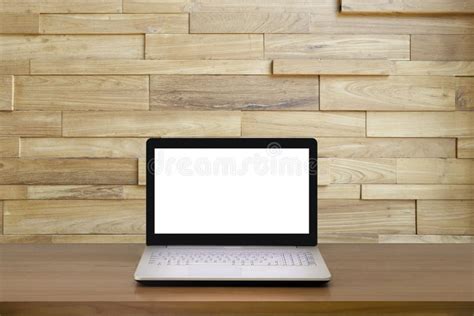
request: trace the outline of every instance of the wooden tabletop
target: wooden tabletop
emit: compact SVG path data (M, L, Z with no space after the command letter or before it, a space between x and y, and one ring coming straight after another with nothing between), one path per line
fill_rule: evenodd
M122 306L116 310L121 311L131 308L143 311L142 306L147 306L146 310L175 311L208 311L213 308L231 312L257 311L262 312L306 311L327 310L343 306L371 306L380 310L388 308L447 308L466 312L474 309L474 276L473 272L474 244L328 244L319 246L334 279L327 286L311 288L256 287L148 287L138 285L133 279L133 274L144 247L136 244L108 245L69 245L0 245L0 313L16 315L41 308L78 308L88 305L89 311L103 311L107 306Z

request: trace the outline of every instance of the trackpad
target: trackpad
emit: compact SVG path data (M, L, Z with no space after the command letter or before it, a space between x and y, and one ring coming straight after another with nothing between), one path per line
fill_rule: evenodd
M242 268L233 266L203 266L195 265L197 266L188 267L188 276L199 277L240 277L242 274Z

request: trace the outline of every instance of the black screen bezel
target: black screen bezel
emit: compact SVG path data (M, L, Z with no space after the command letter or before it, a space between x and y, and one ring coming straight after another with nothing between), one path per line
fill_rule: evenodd
M241 246L261 245L276 246L317 246L317 141L313 138L152 138L147 141L146 148L147 152L146 165L146 245L218 245ZM155 220L154 203L154 196L155 178L153 173L154 153L156 148L267 148L276 142L282 148L309 148L309 154L309 230L309 234L154 234L154 224Z

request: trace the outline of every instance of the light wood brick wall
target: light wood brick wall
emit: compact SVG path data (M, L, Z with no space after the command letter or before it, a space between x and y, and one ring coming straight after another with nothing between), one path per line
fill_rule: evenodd
M474 231L474 15L474 0L340 0L0 0L0 242L144 242L144 148L146 137L189 136L239 136L316 137L319 141L319 170L320 242L471 242Z

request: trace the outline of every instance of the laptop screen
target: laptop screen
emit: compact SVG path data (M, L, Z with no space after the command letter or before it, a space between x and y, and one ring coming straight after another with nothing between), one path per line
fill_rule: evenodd
M309 234L309 190L308 169L310 154L308 148L269 148L154 148L154 234Z

